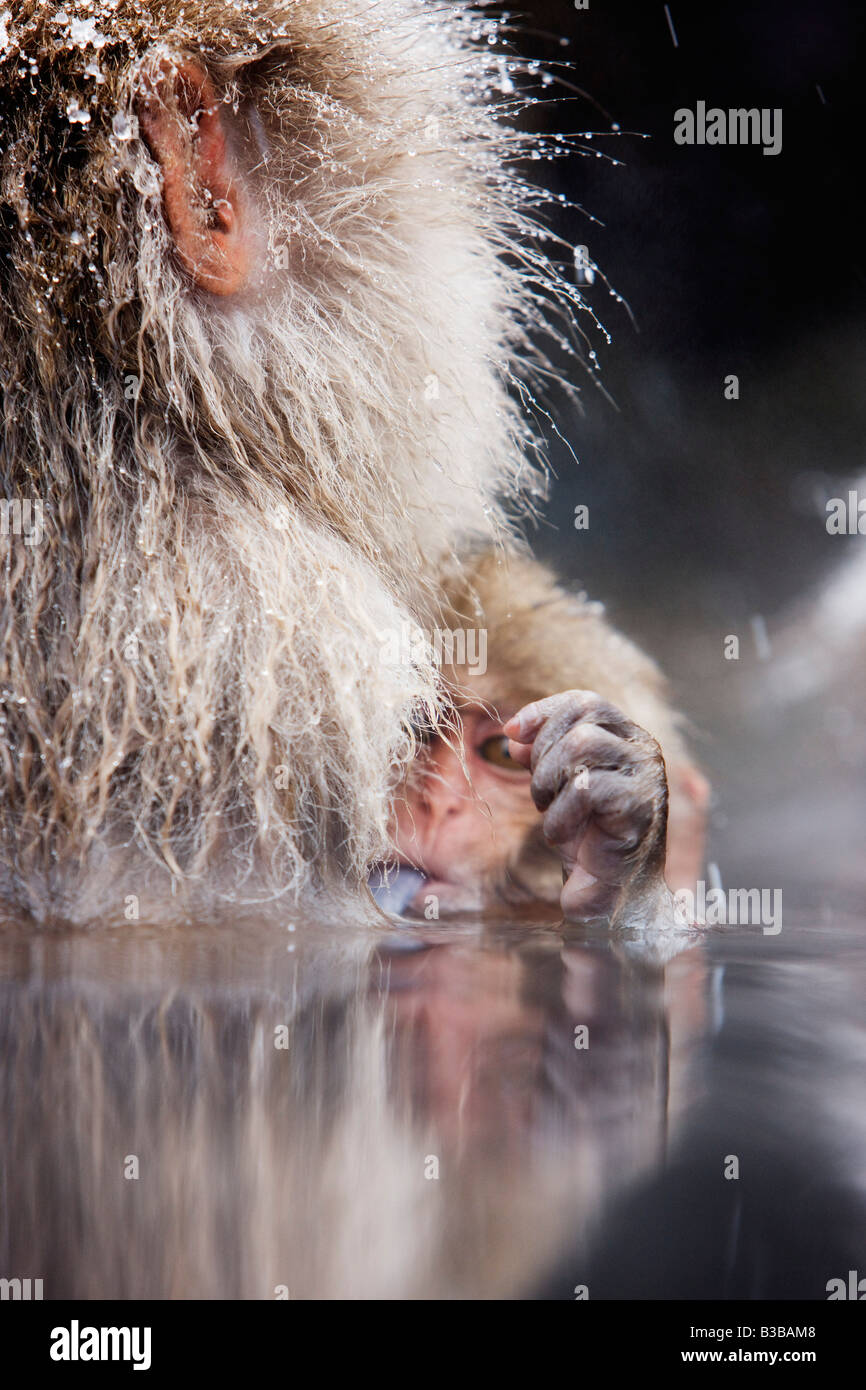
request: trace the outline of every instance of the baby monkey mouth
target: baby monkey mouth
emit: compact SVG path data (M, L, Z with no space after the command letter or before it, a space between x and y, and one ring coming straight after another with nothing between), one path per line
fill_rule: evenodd
M374 868L368 878L368 886L378 906L386 913L396 915L403 914L428 880L428 876L419 870L405 863L400 863L396 870L385 871L380 865Z
M433 874L428 874L405 862L398 862L398 867L387 870L381 865L374 868L368 878L368 885L378 906L388 915L436 921L442 916L449 917L462 913L475 913L481 908L483 899L480 889Z

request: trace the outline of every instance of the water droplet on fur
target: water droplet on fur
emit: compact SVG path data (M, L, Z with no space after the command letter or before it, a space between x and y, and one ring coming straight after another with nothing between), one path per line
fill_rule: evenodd
M91 45L97 49L101 49L107 42L106 37L96 29L96 17L88 18L72 18L69 22L69 37L72 44L82 48ZM55 15L56 20L60 17Z
M66 109L67 117L71 124L80 124L85 125L90 123L91 119L90 113L81 109L77 99L73 98L68 103Z
M127 141L133 138L134 130L131 122L125 113L119 112L114 115L112 122L112 132L118 140Z

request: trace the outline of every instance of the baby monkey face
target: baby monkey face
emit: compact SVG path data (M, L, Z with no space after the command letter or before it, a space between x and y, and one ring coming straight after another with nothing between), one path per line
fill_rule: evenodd
M467 703L459 708L461 730L449 741L439 737L431 739L416 762L395 807L394 836L400 862L421 870L428 878L409 907L414 910L422 908L429 895L435 895L441 911L466 911L480 908L492 884L500 878L509 859L538 817L532 798L530 772L511 757L503 725L516 707L491 708Z
M409 904L410 910L428 909L432 894L438 910L472 910L492 900L509 879L521 887L513 869L531 841L533 826L543 840L543 859L558 855L561 878L556 892L565 916L574 921L602 918L645 922L668 910L670 896L664 882L668 796L665 766L659 744L619 709L590 690L570 690L529 704L513 716L509 710L492 711L471 703L460 708L462 741L432 740L409 778L395 813L397 849L402 861L428 876Z

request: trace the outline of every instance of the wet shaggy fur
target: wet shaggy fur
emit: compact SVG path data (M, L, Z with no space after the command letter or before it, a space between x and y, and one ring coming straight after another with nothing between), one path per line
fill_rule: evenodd
M42 503L44 536L35 544L6 524L0 537L0 890L8 903L41 917L87 918L104 883L100 912L122 911L119 871L150 863L148 883L196 883L250 900L329 881L355 882L385 852L388 794L413 751L412 718L439 700L439 677L433 660L388 661L382 639L409 619L434 622L441 583L468 548L502 539L541 490L529 427L515 403L540 365L540 315L565 292L530 226L539 197L513 171L520 144L497 103L513 84L476 13L410 0L267 3L69 3L63 8L24 1L0 28L0 496ZM164 217L160 171L138 129L136 103L154 63L193 55L211 74L268 251L254 291L222 300L194 288L180 263Z

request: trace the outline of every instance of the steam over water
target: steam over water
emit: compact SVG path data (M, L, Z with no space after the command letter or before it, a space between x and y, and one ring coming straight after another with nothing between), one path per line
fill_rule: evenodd
M866 1054L861 1008L866 949L852 924L801 921L774 938L752 928L711 932L661 966L635 940L490 923L360 934L337 923L122 931L59 935L6 933L0 943L2 1083L0 1274L44 1280L44 1297L232 1298L573 1296L584 1285L590 1297L781 1296L826 1298L826 1282L856 1267L862 1248L863 1065Z

